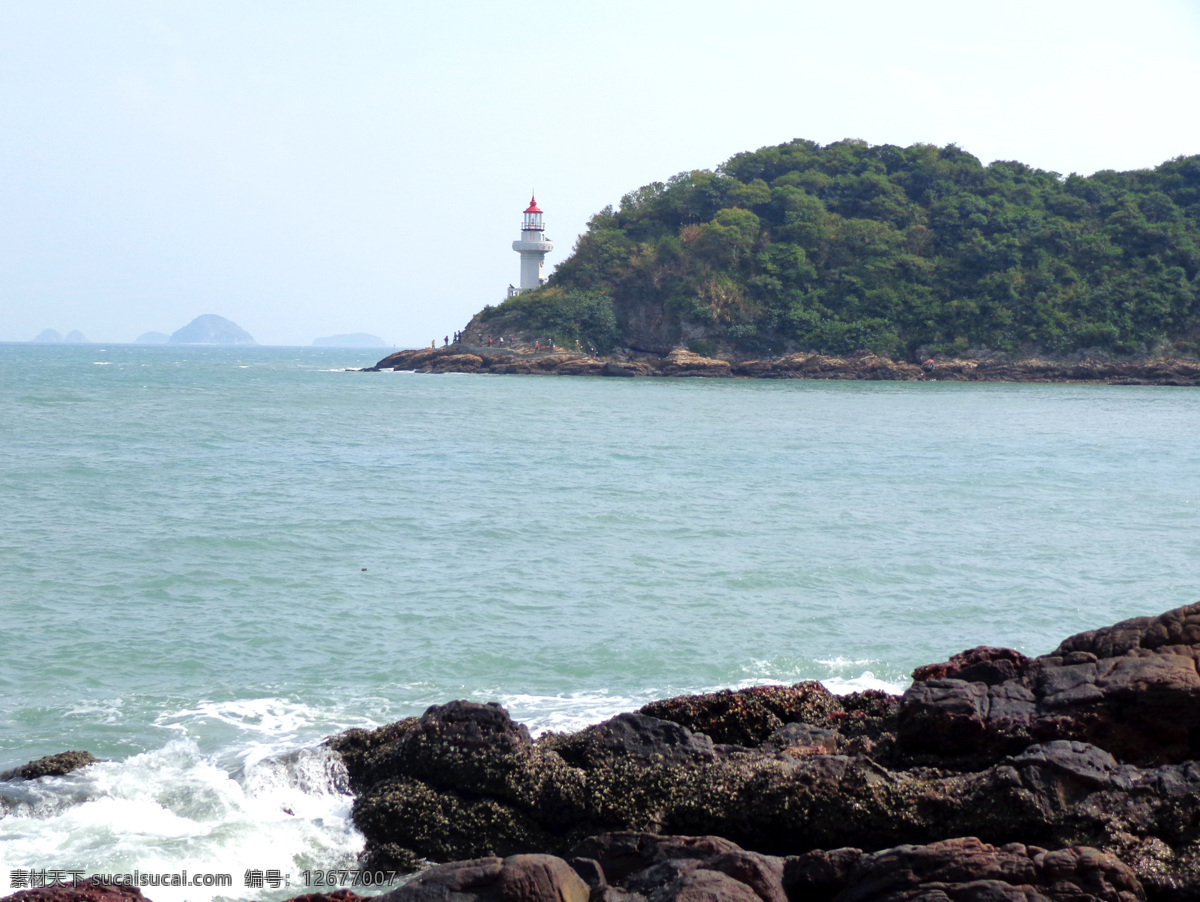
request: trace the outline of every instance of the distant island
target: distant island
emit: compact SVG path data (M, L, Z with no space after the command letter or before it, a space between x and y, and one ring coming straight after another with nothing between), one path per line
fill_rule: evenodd
M168 340L170 344L243 345L255 345L255 341L251 335L229 320L215 314L206 314L197 317L187 325L173 333Z
M1200 351L1200 155L1176 158L1150 170L1063 176L1010 160L985 164L956 145L875 146L849 139L824 146L799 139L736 155L715 169L691 171L641 187L593 216L571 255L544 285L483 309L462 332L462 346L491 350L498 347L578 349L596 356L664 358L676 350L731 363L815 354L837 359L868 352L881 359L923 365L931 359L1195 359Z
M313 341L313 346L324 347L347 348L375 348L386 347L390 345L383 339L373 334L361 333L340 334L328 337L318 338Z
M89 343L87 339L82 333L77 330L72 330L65 337L56 330L48 328L39 333L31 342L38 343L83 344Z

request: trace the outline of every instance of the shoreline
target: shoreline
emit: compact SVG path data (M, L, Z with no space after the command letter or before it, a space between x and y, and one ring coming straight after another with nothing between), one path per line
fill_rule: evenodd
M1016 360L1001 357L939 359L933 366L897 361L862 351L846 357L799 353L779 357L733 360L705 357L680 348L663 355L638 352L596 356L559 350L501 349L460 343L444 347L403 350L389 355L362 372L390 370L426 373L466 373L632 377L742 378L881 381L1064 383L1123 385L1200 386L1200 360L1163 358L1117 360L1100 357L1061 359L1033 357Z
M758 902L843 898L874 902L943 898L976 902L1190 902L1200 888L1200 603L1071 635L1049 653L1032 658L1007 648L975 647L913 671L913 684L900 696L872 689L838 696L814 681L669 697L570 733L547 733L536 739L499 704L453 700L383 727L340 732L322 744L341 758L353 800L352 820L367 841L356 872L421 873L383 896L390 902L691 902L701 899ZM87 895L88 888L48 887L7 895L1 902L133 902L148 897ZM34 780L92 765L83 752L36 761L4 777ZM362 896L313 894L295 902L352 902Z

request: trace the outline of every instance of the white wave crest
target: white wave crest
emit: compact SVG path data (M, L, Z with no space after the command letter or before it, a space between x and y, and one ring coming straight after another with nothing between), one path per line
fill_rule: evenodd
M352 867L363 841L350 820L351 797L346 792L346 776L339 757L324 747L298 749L285 755L263 758L232 774L199 754L195 743L182 739L123 761L99 763L64 777L0 784L0 794L7 796L6 816L0 817L0 873L46 869L80 870L88 874L207 874L229 874L233 885L223 888L154 886L147 894L157 902L205 902L210 899L288 898L307 891L301 876L304 869ZM246 870L277 870L292 883L277 889L245 886Z

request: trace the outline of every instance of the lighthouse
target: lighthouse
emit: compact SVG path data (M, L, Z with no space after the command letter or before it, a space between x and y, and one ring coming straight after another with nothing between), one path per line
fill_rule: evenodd
M544 235L543 212L537 205L536 197L531 197L530 206L524 211L521 229L521 238L512 243L513 250L520 254L520 276L519 287L510 285L508 293L509 297L540 286L544 283L544 258L553 248L553 243Z

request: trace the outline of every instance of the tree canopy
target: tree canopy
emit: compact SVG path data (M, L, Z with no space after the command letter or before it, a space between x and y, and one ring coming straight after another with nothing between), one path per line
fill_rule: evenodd
M657 350L688 343L742 355L808 350L842 354L865 348L896 357L984 348L1023 354L1098 349L1117 353L1176 352L1195 354L1200 347L1200 156L1179 157L1150 170L1063 176L1008 160L985 165L955 145L872 146L854 139L825 145L799 140L734 156L716 169L685 172L626 194L618 207L601 210L545 287L481 313L480 318L503 317L507 329L555 330L558 338Z

